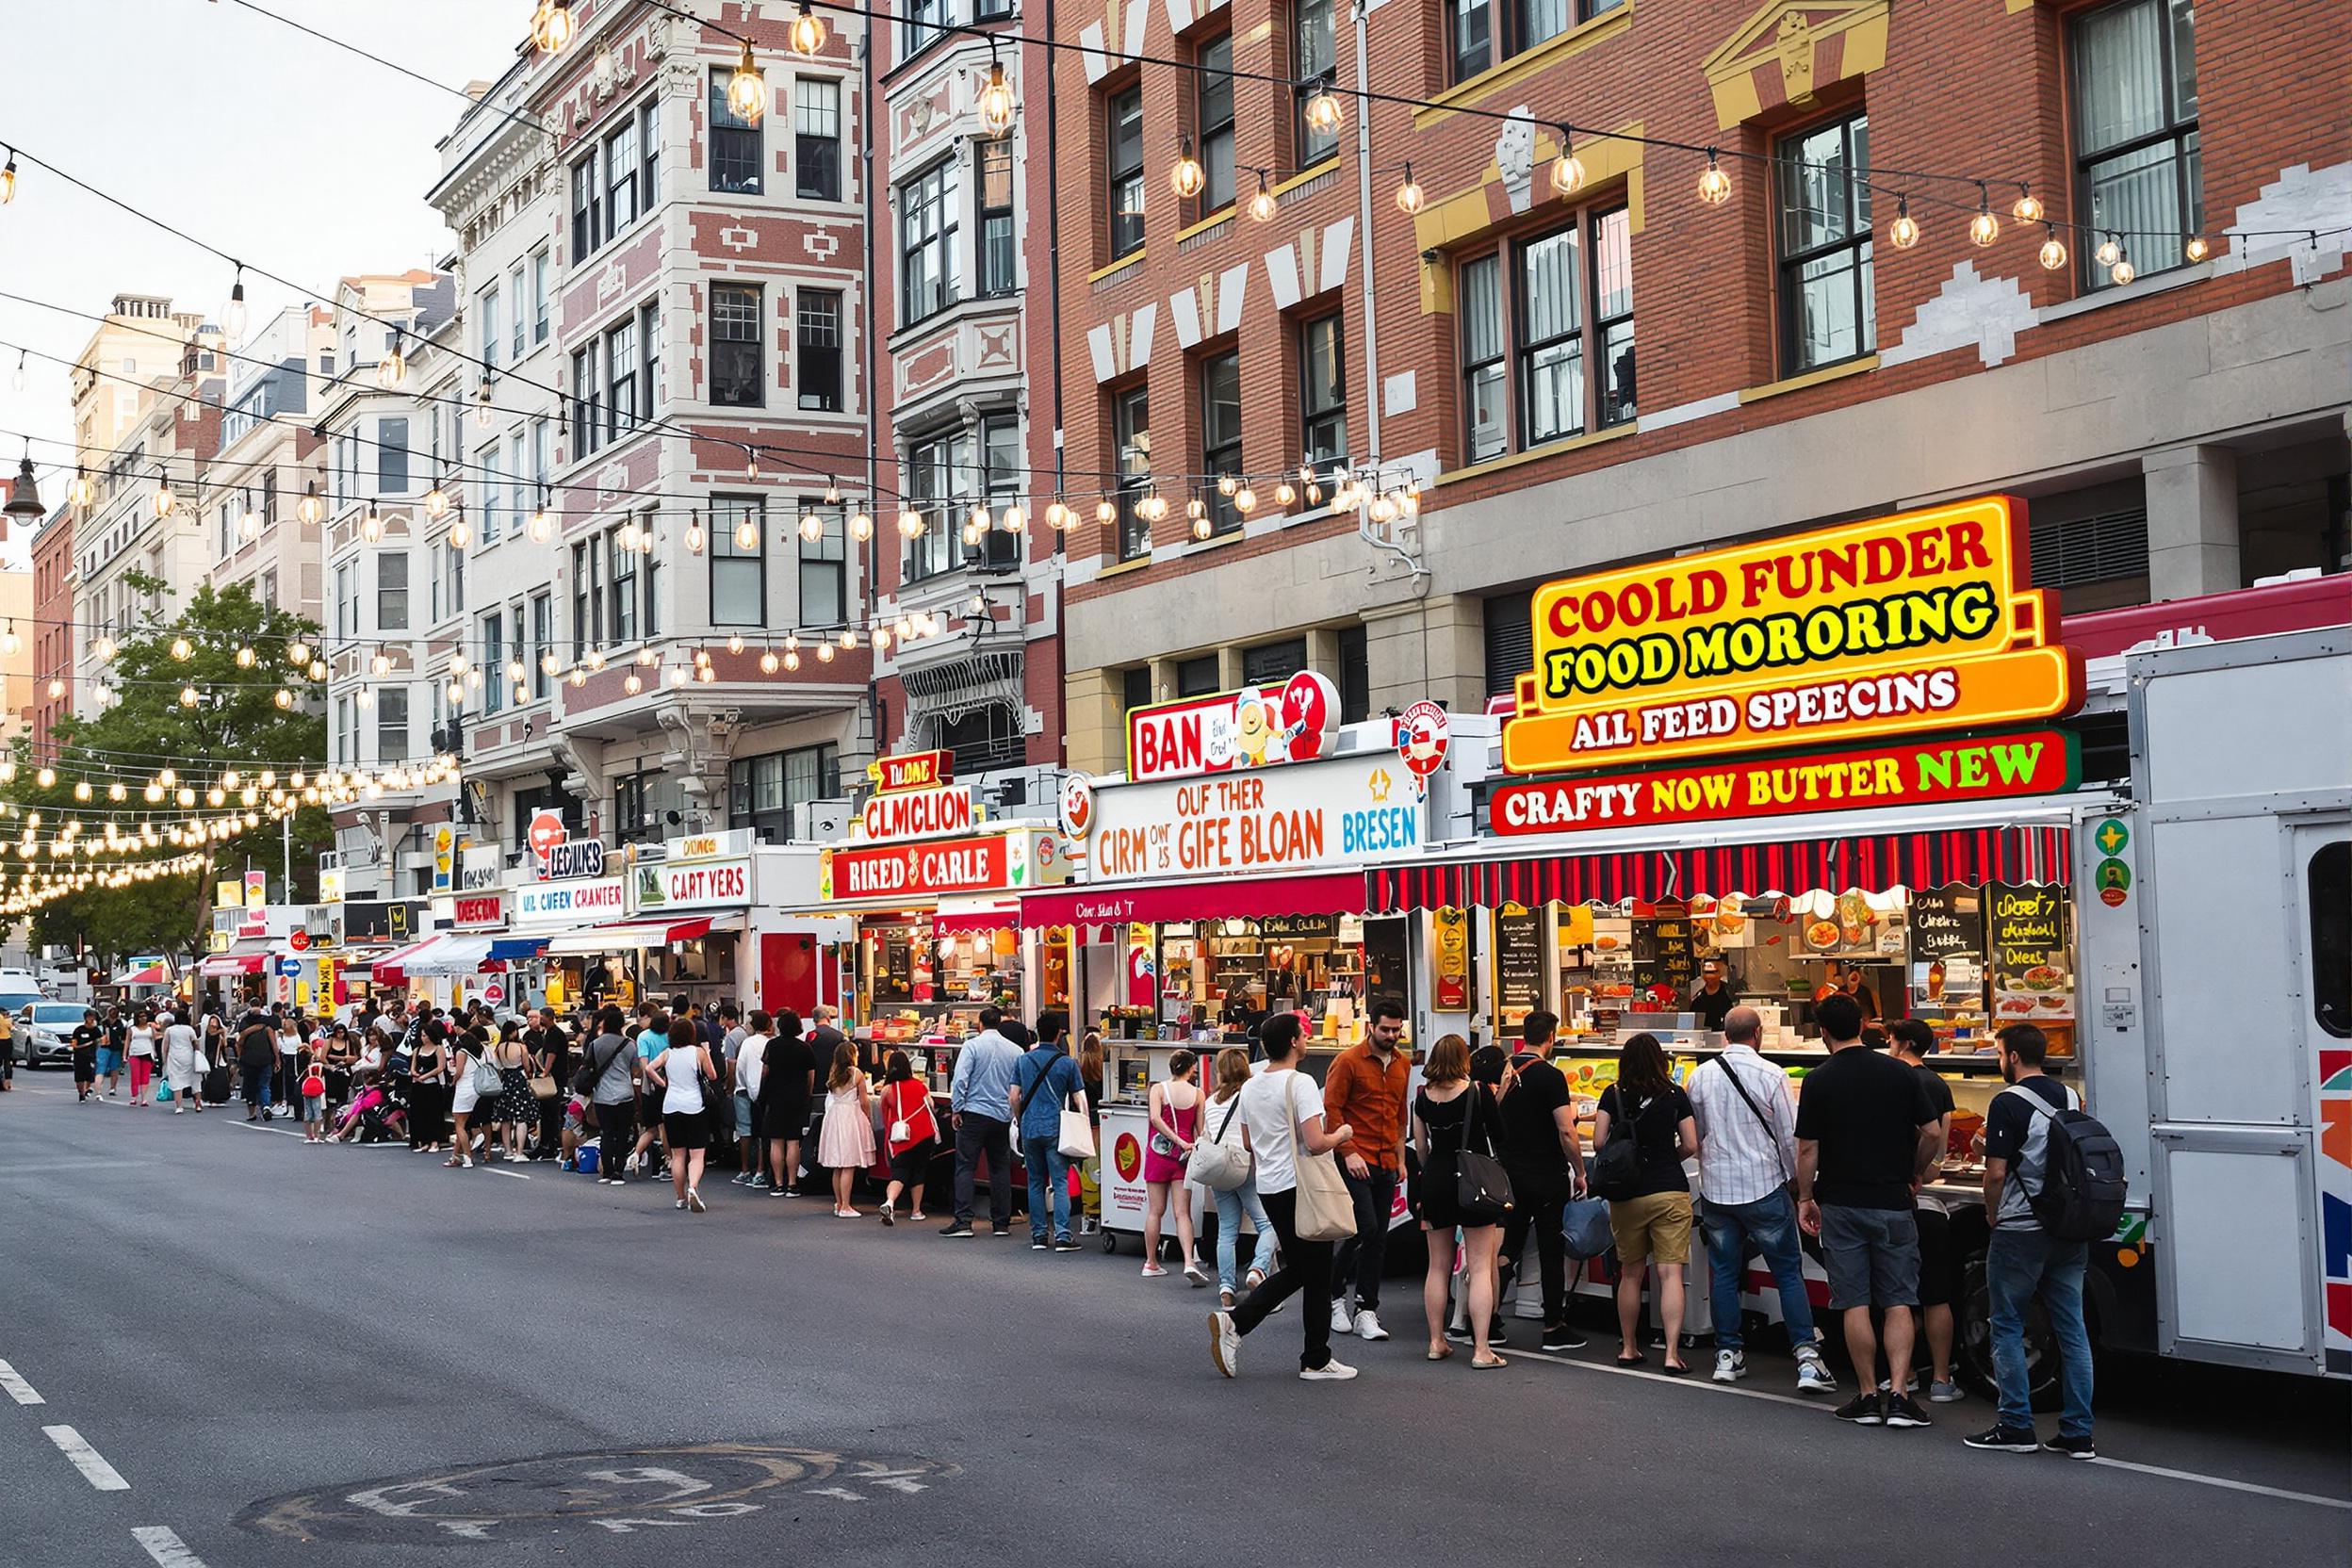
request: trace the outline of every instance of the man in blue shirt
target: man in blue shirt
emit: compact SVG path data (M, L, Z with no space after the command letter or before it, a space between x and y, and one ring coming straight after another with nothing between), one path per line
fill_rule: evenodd
M993 1234L1000 1237L1010 1234L1011 1203L1010 1091L1022 1060L1021 1053L1000 1032L1003 1011L990 1005L980 1010L981 1032L964 1043L957 1055L951 1085L951 1108L956 1145L955 1205L953 1220L939 1233L949 1237L972 1237L976 1168L983 1153L988 1162Z
M1023 1158L1027 1169L1032 1249L1070 1252L1079 1250L1070 1233L1066 1158L1059 1150L1061 1107L1082 1088L1082 1077L1076 1063L1064 1050L1067 1014L1051 1008L1039 1014L1037 1023L1038 1042L1023 1058L1011 1091L1011 1107L1020 1123ZM1051 1237L1046 1227L1050 1202Z

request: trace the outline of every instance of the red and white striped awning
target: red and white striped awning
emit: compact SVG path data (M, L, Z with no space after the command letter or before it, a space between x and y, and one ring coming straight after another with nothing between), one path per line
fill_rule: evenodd
M666 946L706 936L711 928L712 919L704 917L613 923L554 938L546 947L548 955L580 956Z
M243 954L217 955L203 958L199 968L200 975L208 978L222 978L261 973L267 960L267 954L257 952Z

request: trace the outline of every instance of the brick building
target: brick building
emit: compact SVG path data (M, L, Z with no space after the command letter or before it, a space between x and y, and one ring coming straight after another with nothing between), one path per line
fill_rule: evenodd
M1072 505L1065 636L1071 765L1117 769L1122 708L1313 664L1335 678L1351 718L1427 694L1474 709L1525 667L1527 587L1571 570L1991 489L2031 498L2038 575L2078 609L2189 596L2346 561L2352 125L2343 90L2352 46L2314 10L2151 0L1894 7L1884 1L1370 5L1352 14L1327 0L1229 0L1220 8L1117 7L1059 58L1064 380ZM1329 507L1333 468L1420 482L1419 517ZM1335 133L1309 122L1315 76L1413 102L1344 106ZM1720 151L1726 199L1702 199L1703 153L1608 138L1611 130ZM1198 474L1250 475L1259 504L1245 517ZM1187 140L1204 164L1200 195L1178 199L1169 168ZM1573 197L1553 188L1565 122L1584 175ZM1136 57L1231 63L1233 77L1173 69ZM2136 277L2121 285L2100 244L2114 233ZM2059 224L2055 231L2013 216L2028 191ZM1981 197L1999 227L1986 247L1968 233ZM1322 472L1320 507L1295 474L1303 458ZM1137 515L1152 493L1172 503L1155 527ZM2039 254L2053 234L2070 253L2053 269ZM1396 201L1409 161L1419 210Z
M60 496L33 540L31 549L34 580L33 678L31 733L34 759L46 761L56 756L51 733L57 722L73 714L78 617L75 596L76 563L74 554L75 507Z

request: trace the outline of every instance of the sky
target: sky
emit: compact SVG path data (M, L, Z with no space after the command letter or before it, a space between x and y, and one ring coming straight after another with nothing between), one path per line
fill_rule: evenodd
M299 293L247 274L249 318L255 328L288 302L330 296L338 276L428 266L454 250L454 239L423 196L440 172L436 145L466 106L459 97L340 50L235 0L0 0L9 37L0 56L0 139L246 261L307 286ZM20 160L16 200L0 210L0 292L100 315L117 292L161 294L218 319L227 301L233 270L216 257ZM451 89L498 75L526 34L532 0L252 0L252 5L366 48ZM17 347L74 358L96 323L3 298L0 304L0 449L12 475L27 436L65 442L72 436L67 368L31 357L16 388ZM44 501L58 498L47 465L72 452L35 442ZM11 526L0 564L25 567L29 531Z

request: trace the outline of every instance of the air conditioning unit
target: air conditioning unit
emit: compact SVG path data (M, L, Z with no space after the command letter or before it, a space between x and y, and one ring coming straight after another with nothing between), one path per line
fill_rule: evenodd
M832 842L846 840L853 810L848 800L822 800L803 803L792 808L792 835L796 841Z

